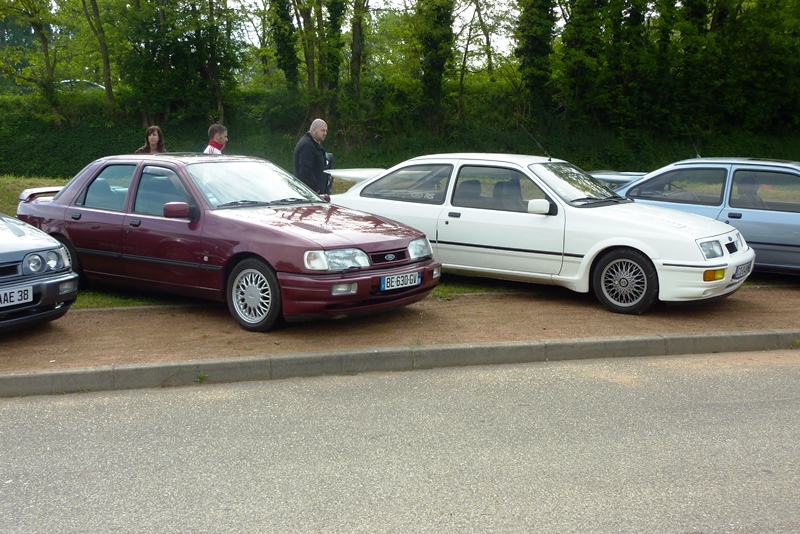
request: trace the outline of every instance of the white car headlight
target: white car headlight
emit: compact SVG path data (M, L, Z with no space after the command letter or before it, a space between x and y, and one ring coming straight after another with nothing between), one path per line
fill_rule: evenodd
M359 249L342 249L319 251L306 251L304 255L304 263L306 268L310 270L324 271L333 270L331 271L345 270L353 268L361 268L370 266L370 260L366 253Z
M50 251L31 253L26 256L23 263L23 274L35 274L56 271L63 268L68 264L60 251L50 250Z
M703 242L699 244L703 254L706 259L711 259L720 257L724 255L723 248L720 242L716 240Z
M42 257L38 254L31 254L27 256L26 261L27 270L32 273L37 273L43 271L45 263Z
M409 258L412 259L424 258L425 257L432 256L432 249L429 242L427 238L421 238L412 241L409 243L408 250Z

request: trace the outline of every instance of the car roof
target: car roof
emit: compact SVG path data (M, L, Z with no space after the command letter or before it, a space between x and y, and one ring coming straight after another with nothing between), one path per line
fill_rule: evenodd
M199 161L229 161L233 160L250 161L267 161L261 158L250 156L224 155L217 154L215 155L196 152L166 152L164 153L154 153L124 154L114 155L97 158L97 162L105 162L124 161L128 162L132 160L138 161L146 159L159 159L176 162L187 163L195 163Z
M413 162L429 160L442 159L477 160L492 160L500 162L511 162L523 166L533 164L552 162L565 162L562 160L548 157L519 154L493 153L444 153L440 154L431 154L415 157L406 162Z
M788 166L800 169L800 162L787 160L763 158L737 157L702 157L678 161L671 164L671 166L680 166L684 165L713 163L724 164L749 165L772 165L784 167Z

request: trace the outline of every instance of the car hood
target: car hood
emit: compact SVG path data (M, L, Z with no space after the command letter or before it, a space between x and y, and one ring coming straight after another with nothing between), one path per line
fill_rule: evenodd
M661 207L630 202L622 204L599 208L603 214L612 217L629 226L633 224L640 229L646 228L659 231L674 231L693 234L695 238L719 236L734 230L731 226L711 218L691 213Z
M4 259L8 255L12 253L17 257L21 253L57 247L59 244L56 240L45 233L17 219L1 214L0 215L0 260ZM9 256L8 261L14 261Z
M213 212L216 217L237 221L254 229L261 228L289 233L296 237L325 246L341 246L355 243L362 244L372 243L386 245L395 240L404 242L424 235L422 232L392 220L363 212L330 204L307 204L303 205L273 208L269 207L258 207L217 210Z

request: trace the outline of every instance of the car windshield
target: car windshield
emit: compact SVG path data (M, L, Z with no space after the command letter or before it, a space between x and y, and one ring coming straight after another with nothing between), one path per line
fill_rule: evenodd
M549 162L547 163L532 164L528 167L551 188L558 195L567 202L575 204L588 204L602 202L612 202L621 201L622 197L613 192L600 182L584 171L571 164L563 162Z
M301 182L279 167L265 160L227 161L211 161L190 164L186 167L193 181L214 208L230 208L269 205L284 205L298 203L319 202L321 199Z

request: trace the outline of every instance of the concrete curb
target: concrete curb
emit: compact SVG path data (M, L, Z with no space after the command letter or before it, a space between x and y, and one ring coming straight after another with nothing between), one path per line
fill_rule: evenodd
M356 374L370 372L403 371L460 366L540 362L598 358L675 355L786 349L798 346L800 329L791 329L691 335L672 334L649 336L568 339L494 344L436 345L354 350L348 353L327 352L168 362L154 364L107 366L21 373L0 373L0 397L7 397L192 385L199 383L223 383L340 374Z

